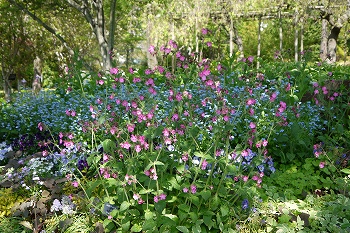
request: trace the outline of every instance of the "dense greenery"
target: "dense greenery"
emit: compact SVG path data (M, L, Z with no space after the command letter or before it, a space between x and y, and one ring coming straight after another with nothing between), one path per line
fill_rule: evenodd
M107 232L316 232L324 231L343 232L349 231L349 151L350 127L348 86L349 78L348 67L339 67L305 62L295 63L261 62L260 71L255 70L255 57L249 57L237 62L235 58L218 61L204 59L199 62L196 54L187 55L178 49L176 42L171 41L161 49L154 48L154 52L176 57L177 68L173 71L161 66L151 69L122 69L115 67L106 72L90 73L81 70L82 59L70 65L60 87L52 91L42 91L37 95L24 91L18 94L15 102L1 105L1 137L0 159L3 166L1 175L2 193L11 196L1 207L5 212L0 228L17 221L24 227L39 232L92 232L102 228Z

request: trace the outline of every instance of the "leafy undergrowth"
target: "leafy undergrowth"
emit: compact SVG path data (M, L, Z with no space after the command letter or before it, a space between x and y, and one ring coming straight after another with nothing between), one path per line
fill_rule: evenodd
M284 63L261 64L262 69L258 71L254 68L254 57L249 57L239 62L229 60L220 62L204 59L198 63L197 55L178 51L176 42L170 41L167 50L159 50L165 55L175 55L178 65L174 72L159 65L156 69L124 70L116 68L97 74L83 74L79 61L68 69L67 76L59 89L40 93L36 96L29 93L19 94L15 103L2 106L1 127L0 161L2 166L0 204L3 215L0 228L12 223L18 226L12 232L30 230L37 232L257 232L348 232L349 173L349 100L347 83L334 78L347 80L346 72L327 66L314 66L303 63L290 64Z

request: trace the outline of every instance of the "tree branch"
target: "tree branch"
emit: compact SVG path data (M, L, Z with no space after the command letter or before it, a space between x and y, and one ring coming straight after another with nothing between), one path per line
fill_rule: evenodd
M60 35L51 27L45 23L39 18L22 5L13 0L9 0L9 2L16 6L19 9L29 16L43 27L57 38L63 43L64 47L66 47L71 55L75 54L74 53L73 49L67 45L67 43L65 39Z

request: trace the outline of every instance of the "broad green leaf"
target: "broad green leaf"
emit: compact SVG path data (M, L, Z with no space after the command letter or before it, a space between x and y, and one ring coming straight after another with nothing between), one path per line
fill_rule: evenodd
M199 225L194 225L196 226L192 226L192 232L195 233L201 233L201 229Z
M150 193L154 191L153 189L143 189L141 190L140 190L139 194L145 194Z
M176 179L173 175L168 181L169 183L172 187L173 188L179 190L181 189L179 188L181 188Z
M209 199L211 196L211 191L209 190L204 190L200 192L200 194L205 201Z
M350 169L346 168L344 169L343 169L340 171L346 174L350 175Z
M104 152L109 153L114 152L116 148L116 146L115 141L114 143L111 139L107 139L103 141L102 144L102 145Z
M197 196L191 195L189 199L191 200L194 205L198 206L199 204L199 198Z
M148 220L153 218L153 212L152 212L149 210L145 210L145 220Z
M130 221L127 221L120 226L122 226L122 230L125 232L128 232L130 227Z
M194 155L201 158L208 159L212 159L212 157L210 155L206 154L205 154L202 152L194 152Z
M150 220L145 221L142 228L144 231L151 230L153 230L156 226L156 222L152 219L148 219Z
M142 231L142 227L140 225L136 224L132 226L131 231L132 232L141 232Z
M178 205L178 207L179 209L184 211L185 212L189 212L190 210L190 206L189 206L185 204L182 204Z
M178 226L176 227L180 232L185 233L189 233L189 230L184 226Z
M120 206L120 211L124 211L128 209L130 205L130 203L126 201L124 201Z
M164 163L163 163L159 161L155 161L154 164L155 165L159 165L164 166Z
M222 205L220 208L221 213L223 217L227 215L228 215L229 211L229 207L228 209L227 205Z

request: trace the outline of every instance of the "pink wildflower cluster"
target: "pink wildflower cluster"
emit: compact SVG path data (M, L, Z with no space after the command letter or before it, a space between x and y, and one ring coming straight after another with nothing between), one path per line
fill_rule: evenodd
M126 174L125 176L125 180L126 184L131 185L132 184L136 184L137 182L137 180L135 176Z
M137 204L141 204L140 205L144 203L144 201L141 196L140 194L133 194L133 199L137 201L139 203Z
M76 111L71 109L67 109L65 112L67 116L75 117L76 115Z
M155 195L154 198L154 202L157 203L161 200L165 200L166 198L166 194L163 193L159 195Z
M313 147L314 150L313 151L315 157L318 158L322 155L326 154L325 153L325 151L323 149L323 143L318 143L320 144L315 144ZM319 166L321 169L325 167L326 163L325 161L321 161L319 164Z
M184 187L183 190L184 193L188 193L189 191L193 194L195 194L197 191L197 186L193 184L188 188L189 187Z
M145 171L144 174L149 177L151 178L149 179L156 180L158 179L157 173L155 168L150 168L150 169Z
M327 99L331 101L335 101L336 99L337 98L341 96L341 93L337 92L333 92L331 95L330 93L326 86L322 86L322 87L316 82L312 84L314 89L313 94L313 98L316 104L319 105L319 99L322 98L321 94L323 94L324 97L323 98ZM334 80L330 81L333 83L336 81Z
M117 178L117 174L115 173L111 173L110 168L104 167L102 167L98 170L100 170L100 175L106 179L113 177L111 178Z

